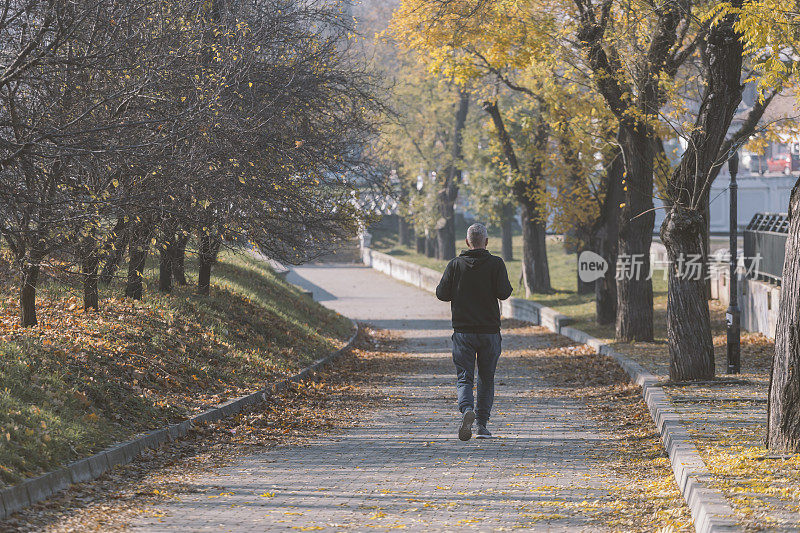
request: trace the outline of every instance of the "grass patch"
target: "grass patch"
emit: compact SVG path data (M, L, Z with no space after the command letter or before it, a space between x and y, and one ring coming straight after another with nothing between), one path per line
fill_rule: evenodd
M0 486L12 484L100 450L113 443L178 420L224 400L263 388L265 384L291 374L339 347L352 332L349 320L301 295L299 291L277 277L266 264L248 256L225 253L214 270L210 297L196 295L194 286L176 287L171 295L158 294L155 270L147 270L145 298L139 303L121 297L123 286L119 281L102 290L100 313L83 313L79 286L47 276L42 281L37 300L40 326L24 329L18 326L17 288L7 280L0 285L0 429ZM187 255L187 273L196 272L196 260Z

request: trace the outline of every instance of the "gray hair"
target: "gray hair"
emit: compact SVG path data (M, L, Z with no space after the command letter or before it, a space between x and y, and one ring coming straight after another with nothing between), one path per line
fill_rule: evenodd
M468 228L467 233L467 240L470 246L475 247L485 247L488 240L488 233L487 229L483 224L475 223Z

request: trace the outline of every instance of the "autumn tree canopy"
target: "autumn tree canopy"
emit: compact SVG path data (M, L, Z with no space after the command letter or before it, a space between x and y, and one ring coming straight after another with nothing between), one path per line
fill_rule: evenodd
M482 166L475 192L484 191L487 177L496 179L500 191L510 176L522 216L525 255L523 262L529 292L548 291L547 261L541 220L548 219L551 228L582 246L600 251L611 265L626 261L640 272L650 272L650 243L657 230L676 265L678 256L696 253L705 258L708 253L709 188L730 154L764 128L759 123L774 96L789 87L797 69L793 7L779 2L717 3L684 1L661 4L634 4L614 1L550 0L403 0L395 12L388 32L406 49L417 54L429 72L471 91L494 127L493 156L472 158ZM710 326L703 283L693 284L670 278L668 314L673 379L707 379L713 372ZM598 322L607 322L614 316L618 341L653 340L652 282L645 274L607 278L596 286ZM739 107L745 81L757 79L761 95L747 111ZM667 207L664 227L655 229L654 198L658 195ZM738 114L738 127L730 127Z

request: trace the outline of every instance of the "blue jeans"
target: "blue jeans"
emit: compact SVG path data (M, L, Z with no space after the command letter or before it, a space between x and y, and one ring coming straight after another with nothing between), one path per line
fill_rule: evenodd
M457 372L457 386L459 410L463 413L467 409L474 410L478 422L484 424L489 421L494 395L494 376L498 360L501 353L501 335L497 333L490 334L454 332L452 337L453 345L453 359ZM477 408L474 403L473 389L476 361L478 369L477 392Z

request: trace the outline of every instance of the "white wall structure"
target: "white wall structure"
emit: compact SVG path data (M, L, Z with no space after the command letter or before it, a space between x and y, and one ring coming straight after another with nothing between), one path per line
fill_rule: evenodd
M744 170L737 175L738 191L738 223L740 231L744 229L756 213L784 213L788 211L790 193L797 179L796 175L768 174L764 175L752 174ZM729 229L729 207L730 203L729 190L730 176L726 165L713 184L711 190L711 234L727 234ZM665 216L663 204L659 199L654 199L656 218L654 231L657 235Z
M741 327L747 331L761 333L774 340L778 317L778 312L781 293L781 287L767 282L739 277L737 284L737 299L741 314ZM729 273L723 267L716 271L719 275L712 278L711 285L712 299L716 299L725 305L729 305L730 281Z

